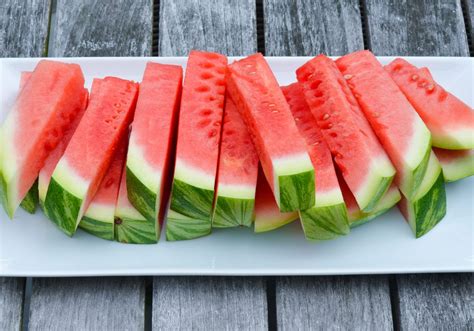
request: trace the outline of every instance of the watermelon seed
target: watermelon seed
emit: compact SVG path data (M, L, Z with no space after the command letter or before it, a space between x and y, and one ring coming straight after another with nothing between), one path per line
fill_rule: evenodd
M339 135L337 133L333 132L331 132L330 135L331 137L335 138Z
M430 84L429 86L428 84L427 91L429 92L433 92L434 88L435 88L434 84Z
M343 159L343 156L339 153L337 153L336 156L336 158L341 159Z
M272 110L272 113L277 114L275 113L279 113L279 111L275 109L276 110Z
M256 73L256 71L251 71L247 74L251 75L255 75Z
M195 89L195 91L200 92L206 92L210 91L210 88L207 86L203 85L198 87Z
M209 119L204 119L198 122L198 127L203 128L207 126L211 123L211 120Z
M311 145L315 146L320 144L320 142L318 141L316 141L311 144Z
M419 77L419 76L415 74L411 76L411 78L413 81L417 81Z
M201 74L201 78L205 80L210 79L214 77L211 73L205 72Z
M224 80L222 79L220 79L216 81L216 85L219 86L225 86L226 84Z
M254 65L251 64L246 64L245 67L250 68Z
M121 219L117 217L114 218L114 223L117 225L121 225L122 223L122 219Z
M314 94L315 97L318 98L323 96L323 92L318 90L316 90Z
M219 127L221 125L220 121L217 121L213 123L214 126Z
M232 135L236 132L233 130L228 130L224 133L228 136Z
M269 103L268 106L268 107L272 108L276 106L277 105L273 103Z
M114 107L119 108L120 108L121 104L120 103L116 103L115 102Z
M295 117L295 121L298 122L300 121L300 118L299 117Z
M344 74L344 79L349 80L353 77L353 75L347 74L345 76Z
M208 109L205 109L201 111L201 115L206 116L208 116L212 114L212 110Z
M312 82L310 86L311 89L317 89L321 83L323 81L319 80L316 80Z
M380 115L378 112L374 112L373 117L378 118Z
M203 68L208 69L213 67L214 66L213 63L209 62L204 62L200 64L200 67Z
M211 137L213 137L217 135L217 131L214 129L210 131L209 132L208 136Z
M324 120L326 120L330 118L330 115L327 113L325 113L322 118Z

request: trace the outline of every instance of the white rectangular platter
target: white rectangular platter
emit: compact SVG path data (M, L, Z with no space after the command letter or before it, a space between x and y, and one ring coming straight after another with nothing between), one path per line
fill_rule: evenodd
M98 239L80 230L72 239L64 235L38 211L36 215L28 215L20 209L12 222L0 209L0 276L81 276L104 275L324 275L347 274L474 271L473 232L474 177L447 185L448 210L445 219L432 231L420 239L415 239L400 213L395 209L371 222L353 230L348 236L333 241L312 243L306 241L298 222L266 234L254 234L252 229L215 230L211 236L189 241L167 242L163 236L157 245L128 245ZM416 65L429 67L437 81L472 107L473 103L473 75L474 59L468 58L408 57L409 61ZM59 60L81 64L86 78L86 83L89 87L93 78L110 75L140 81L147 61L185 65L187 58L68 58ZM39 59L0 59L0 121L4 118L18 91L20 72L33 69ZM267 59L281 84L289 84L295 80L294 70L309 59L305 57L276 57ZM385 64L394 58L380 57L380 61Z

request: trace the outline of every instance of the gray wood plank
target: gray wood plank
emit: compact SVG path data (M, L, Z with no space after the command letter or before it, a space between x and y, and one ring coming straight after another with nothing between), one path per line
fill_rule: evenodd
M0 3L0 57L34 57L43 56L46 51L46 47L50 7L50 0L2 0Z
M392 330L392 324L391 307L388 282L386 276L376 276L372 277L360 276L348 276L344 277L285 277L277 279L276 288L277 321L279 330Z
M399 295L398 300L400 324L401 330L415 330L419 329L430 330L472 330L474 323L474 280L472 274L429 274L427 275L404 275L398 277L398 291Z
M226 1L214 0L209 1L199 0L160 0L159 42L159 56L186 56L191 49L198 49L219 52L229 56L254 53L257 49L256 28L256 9L254 0L230 0Z
M21 325L25 280L21 278L0 278L0 330L20 330Z
M103 278L79 278L41 279L37 278L33 280L30 308L29 325L30 330L143 330L144 326L145 294L145 284L143 279L137 278Z
M376 55L411 55L415 56L428 55L469 56L469 49L461 7L460 0L422 0L418 1L398 0L387 1L383 0L365 0L366 2L370 47Z
M280 0L264 0L264 23L266 56L297 56L309 56L324 53L330 55L341 55L364 48L363 41L362 27L359 9L359 0L333 1L313 0L284 1Z
M158 277L154 280L153 303L153 315L152 324L154 330L267 330L267 303L265 293L265 283L261 278L186 277Z
M71 0L58 0L52 16L49 50L49 56L138 56L151 55L152 43L152 28L153 4L152 0L83 0L79 1Z
M467 16L466 19L467 21L465 22L469 31L471 39L471 50L474 51L474 0L461 0L465 2L464 3L466 12L465 15Z

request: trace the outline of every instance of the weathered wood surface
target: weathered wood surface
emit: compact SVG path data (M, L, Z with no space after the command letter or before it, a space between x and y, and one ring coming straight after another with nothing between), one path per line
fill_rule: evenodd
M427 0L419 1L397 0L390 1L382 0L365 0L367 11L369 45L373 52L379 55L386 55L439 56L443 55L456 56L469 56L469 49L460 0Z
M100 278L87 278L33 279L32 292L30 307L29 324L30 330L140 330L144 330L145 292L145 284L143 278L120 278L102 277Z
M265 292L265 284L262 278L208 277L158 277L154 280L153 303L153 330L267 330L267 304Z
M265 47L266 55L273 56L309 56L324 53L330 55L342 55L352 51L364 48L363 41L362 27L358 0L333 1L317 0L284 1L278 0L264 0L264 17Z
M48 26L50 6L50 0L2 0L0 3L0 57L37 57L45 55L48 30Z
M471 54L472 57L474 54L474 0L461 0L464 1L466 22L468 32L471 38L470 42Z
M138 56L151 55L152 44L153 2L149 0L116 0L112 1L106 0L57 0L56 7L52 16L49 49L49 56Z
M398 301L395 305L399 307L398 317L401 330L416 330L420 329L429 330L472 330L474 323L474 280L472 274L430 274L426 275L405 275L397 277L398 291Z
M23 278L0 278L0 330L20 330L22 318L22 309L23 303L25 282Z
M160 0L159 42L159 56L187 56L191 49L196 49L219 52L230 56L254 53L257 49L256 28L256 9L254 0L228 0L224 1L218 0L205 1L199 0Z
M352 329L367 330L391 330L393 326L392 321L390 298L387 276L376 276L372 277L360 276L346 276L344 277L285 277L277 279L276 288L277 321L279 330L348 330Z

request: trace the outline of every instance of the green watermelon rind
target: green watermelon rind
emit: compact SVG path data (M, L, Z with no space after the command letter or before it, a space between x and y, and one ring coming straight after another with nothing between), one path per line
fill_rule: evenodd
M445 163L441 162L441 164L443 171L445 182L452 182L460 180L474 175L474 154L471 154L461 159L459 159L450 163Z
M38 184L38 180L37 180L30 189L20 205L20 207L30 214L34 214L36 211L37 206L39 201Z
M355 228L368 222L387 212L399 202L401 198L400 191L396 190L391 191L389 188L377 205L373 211L367 213L359 210L359 212L355 214L348 213L349 223L351 228Z
M170 209L178 213L194 219L207 220L209 223L209 227L211 224L211 215L214 196L214 190L206 189L189 184L175 177L173 181Z
M128 198L130 202L138 211L141 214L150 222L157 220L157 194L151 191L139 178L131 168L127 165L126 170L127 190Z
M279 207L281 212L291 212L299 210L304 210L312 207L315 203L315 173L313 168L312 170L301 172L295 174L278 176L279 194Z
M148 220L133 207L125 207L117 206L115 214L115 240L122 243L133 244L157 244L160 234L160 228L156 220L152 221Z
M69 236L71 236L75 233L77 226L76 216L80 213L83 200L75 196L61 185L53 176L50 182L46 199L44 203L44 211L47 217L57 225L59 229L60 229Z
M168 211L166 229L166 237L167 241L177 241L193 239L209 235L211 232L211 223L207 220L201 220L186 216L176 212L170 209Z
M107 240L114 241L114 223L104 221L84 216L79 224L79 228L97 237Z
M221 196L217 196L212 223L212 227L217 228L224 228L242 226L250 227L253 222L253 218L255 202L255 199L247 199Z
M311 241L326 240L331 240L343 235L347 235L350 231L350 228L348 220L346 207L343 201L337 204L315 207L305 210L299 212L300 219L306 239Z
M370 212L374 210L377 206L379 202L383 197L387 191L391 184L394 178L395 174L391 175L393 176L385 177L379 177L379 181L373 185L371 192L372 197L368 203L362 210L365 212Z
M419 238L427 233L437 225L442 220L446 213L446 195L444 178L441 166L434 154L435 153L431 153L429 164L424 178L420 186L413 199L402 198L400 204L404 205L408 213L408 222L416 238Z

